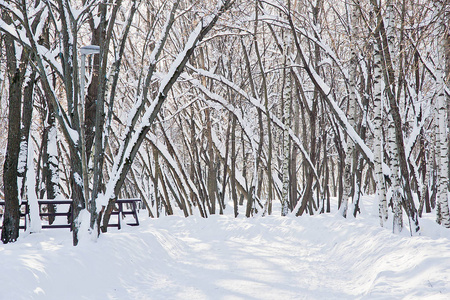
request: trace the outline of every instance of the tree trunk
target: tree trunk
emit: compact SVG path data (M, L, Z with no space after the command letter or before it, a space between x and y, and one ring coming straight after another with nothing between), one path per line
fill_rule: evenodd
M383 162L383 130L382 126L383 124L382 85L382 69L381 60L382 58L378 44L375 40L374 45L374 64L373 68L374 76L374 172L376 183L376 187L379 204L379 212L380 224L383 228L385 222L388 218L388 209L386 197L386 193L384 176L382 168Z
M231 190L232 201L233 201L234 216L237 217L239 213L238 210L238 205L236 181L236 163L237 159L236 142L236 116L232 114L231 119L232 117L231 134L231 172L230 176Z
M71 221L72 226L73 240L73 245L76 246L79 240L78 234L80 226L82 219L81 213L86 207L85 202L83 185L82 176L82 170L81 157L78 155L81 153L81 149L77 147L75 148L70 147L71 151L70 155L71 159L71 166L70 181L71 191L72 205L71 207L73 218Z
M292 212L297 204L298 199L297 194L298 194L297 189L298 184L297 173L297 161L298 147L293 145L292 149L290 165L290 176L291 180L290 189L290 208ZM300 118L299 105L298 101L294 100L294 97L292 101L293 109L293 120L294 132L295 136L299 137L300 127ZM296 86L291 83L293 88Z
M46 133L46 139L42 140L45 144L44 161L44 177L46 192L47 199L55 199L60 196L59 181L59 164L57 144L57 131L53 106L51 103L48 103L47 113L47 117L46 121L47 125L44 129ZM48 205L48 209L50 213L56 212L56 205ZM49 224L52 224L54 220L54 217L49 217Z
M205 132L207 139L207 144L208 162L207 183L208 197L211 207L210 214L216 214L216 200L217 182L215 166L214 159L214 153L212 137L212 131L211 118L210 113L211 113L209 108L205 109L206 127L206 132Z
M268 187L267 186L268 191L267 200L265 206L265 210L270 216L272 212L273 190L272 163L273 149L272 128L269 107L269 102L268 89L265 72L256 34L257 27L258 21L258 4L255 0L255 23L253 41L254 46L257 59L258 66L261 73L261 87L263 95L264 105L265 112L267 119L268 148L267 153L267 161L266 166L268 182L267 181Z
M389 135L388 141L389 149L389 153L391 161L390 165L391 169L391 177L390 175L391 182L392 198L393 214L393 229L394 233L398 233L402 231L403 227L402 214L402 198L400 185L399 178L399 165L397 145L395 135L395 125L391 117L390 118L388 131Z
M109 50L109 45L111 41L113 33L113 29L118 11L123 1L119 0L114 3L111 13L108 15L109 20L106 20L107 10L107 1L103 1L99 8L101 12L100 19L100 23L98 28L100 49L99 58L100 56L99 64L98 89L96 97L95 110L94 154L93 163L93 183L92 194L89 201L88 209L90 213L90 229L98 235L100 232L100 221L98 217L97 204L97 197L104 189L103 174L104 152L104 139L105 105L105 101L107 90L107 66Z
M17 181L18 177L18 160L20 148L21 101L21 93L23 78L23 71L17 67L17 63L15 47L15 42L11 36L5 34L5 40L8 78L9 82L9 99L8 128L8 134L6 154L3 173L4 179L4 185L5 207L1 237L3 243L15 242L19 235L20 209L20 200ZM3 19L10 20L6 12L3 12Z
M290 149L290 139L289 135L290 123L290 111L291 93L291 89L290 70L286 68L288 47L285 47L285 64L284 75L285 81L283 103L284 109L283 113L284 115L283 144L282 142L283 147L282 154L283 152L282 173L282 182L283 186L282 188L281 211L281 216L287 216L289 209L289 192L290 180L289 171Z
M353 127L355 127L356 102L357 80L358 55L357 50L357 35L359 11L359 7L354 3L351 10L351 51L350 70L349 74L350 78L349 86L348 109L347 113L349 124ZM353 200L355 194L354 183L354 173L355 165L354 167L355 147L351 138L347 136L347 147L345 153L345 161L343 181L343 197L340 209L343 217L347 217L348 203L349 198Z
M36 76L36 72L34 70L27 73L27 82L24 88L23 95L22 116L21 121L20 148L18 166L18 176L21 180L19 188L20 195L22 199L25 197L25 188L27 169L28 148L28 144L31 124L32 120L33 106L33 94L34 84Z
M440 156L439 167L439 177L438 198L439 213L436 220L445 227L450 228L450 220L448 200L448 149L447 132L448 128L447 119L447 111L444 75L445 60L445 39L440 37L439 39L438 46L439 61L436 68L436 80L437 98L436 103L437 107L436 110L437 116L436 120L438 123L437 129L438 131L437 135L439 139L439 152L436 154ZM442 21L442 23L441 29L446 29Z

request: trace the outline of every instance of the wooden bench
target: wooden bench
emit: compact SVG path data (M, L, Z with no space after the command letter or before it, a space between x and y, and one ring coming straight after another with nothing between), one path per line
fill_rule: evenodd
M46 217L54 217L55 221L57 217L65 217L66 219L66 224L42 224L42 228L44 229L49 228L71 228L71 223L70 225L69 220L73 220L72 211L70 208L73 200L67 199L63 200L38 200L39 208L39 214L41 218ZM68 205L67 211L63 212L49 212L48 210L48 205L55 205L59 206L64 205ZM43 205L47 207L47 212L43 212Z
M132 215L134 218L135 222L133 223L127 223L127 225L134 226L139 226L138 213L138 203L142 201L140 200L142 199L120 199L116 200L116 203L118 207L118 209L113 211L110 215L117 215L118 219L118 223L116 224L108 224L108 227L118 227L119 231L121 228L121 220L123 216L128 215ZM125 211L124 206L128 204L130 206L130 210L126 210Z
M39 208L39 214L41 218L46 217L56 217L66 217L66 224L42 224L42 228L46 229L49 228L71 228L71 220L73 220L72 210L70 208L72 203L71 199L57 200L38 200ZM138 213L138 204L142 199L120 199L116 200L116 208L110 215L117 215L117 223L108 224L108 227L116 227L120 230L122 227L122 220L123 216L130 215L134 216L134 222L126 224L132 226L139 226ZM26 230L29 213L29 208L28 203L25 199L21 204L21 212L20 216L24 219L23 225L20 225L20 229ZM64 211L50 212L47 210L45 213L42 206L55 205L59 206L66 205L69 207ZM0 199L0 207L4 208L5 202ZM131 208L126 209L127 204ZM0 218L2 217L2 213L0 210Z

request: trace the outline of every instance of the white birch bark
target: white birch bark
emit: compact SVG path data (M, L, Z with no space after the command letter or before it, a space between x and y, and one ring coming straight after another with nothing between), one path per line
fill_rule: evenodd
M435 103L434 108L434 114L433 135L431 139L435 146L432 152L433 158L436 162L435 171L436 169L435 176L436 176L435 181L437 183L436 200L436 222L440 225L442 220L441 211L441 207L440 196L439 192L440 178L441 174L440 173L441 157L440 152L441 154L441 144L439 141L439 115L438 117L439 112L438 108L439 108L437 103Z
M281 205L282 203L281 212L281 216L287 216L289 209L289 183L290 185L289 166L290 153L289 140L290 116L291 90L291 81L290 68L287 67L289 48L289 33L286 34L288 35L284 37L284 49L283 53L284 67L283 71L284 81L284 91L283 99L284 105L283 110L284 120L282 148L283 161L282 164L282 190ZM288 9L290 12L290 3L288 0Z
M376 184L376 188L379 204L379 210L380 224L383 228L385 222L388 218L388 213L386 195L385 182L382 168L383 156L383 149L382 114L383 110L382 91L382 82L381 59L380 49L379 48L378 43L374 42L374 67L373 65L374 73L374 168Z
M391 116L389 118L389 125L388 132L389 136L388 140L390 160L391 174L390 178L391 180L392 200L394 217L393 215L393 232L397 233L401 232L403 227L402 214L402 208L401 204L402 200L400 184L399 179L399 162L397 145L395 135L395 125L393 120Z
M400 177L400 170L399 153L396 139L395 122L394 124L393 114L390 114L389 121L388 135L389 153L391 161L391 189L392 193L393 217L393 232L397 233L401 232L403 227L402 212L402 197ZM388 47L391 54L391 61L393 66L395 66L396 58L397 54L395 50L396 49L395 45L394 20L394 7L391 1L388 1L386 9L386 34L388 43ZM390 82L391 85L394 85L394 82Z
M394 7L391 1L387 1L386 12L386 21L385 19L386 25L386 35L389 47L389 52L390 50L392 64L395 66L397 53L395 45L395 37L394 28L395 24L394 11ZM395 84L392 81L391 84Z
M282 197L282 201L281 216L287 216L289 209L288 210L289 197L289 186L290 182L289 173L289 167L290 151L289 142L290 112L291 86L291 80L290 71L287 71L285 77L286 75L286 80L284 100L284 118L283 143L283 156L282 175L283 173L282 180L283 184Z
M445 65L444 59L445 51L445 40L441 37L438 43L438 62L436 70L436 80L437 98L436 103L437 107L436 109L437 117L436 115L437 127L438 132L437 132L439 148L438 157L439 155L439 165L438 163L439 172L438 203L440 210L440 215L437 216L437 222L450 229L450 219L448 201L448 154L447 131L447 107L445 91L444 73L443 69Z

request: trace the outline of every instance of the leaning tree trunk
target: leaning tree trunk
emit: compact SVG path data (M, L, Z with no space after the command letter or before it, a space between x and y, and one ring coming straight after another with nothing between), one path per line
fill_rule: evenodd
M396 108L392 104L392 103L397 101L394 98L393 102L391 99L391 109L389 117L388 140L389 150L391 161L391 177L390 175L391 183L392 197L393 219L393 232L397 233L401 232L403 228L402 211L402 202L401 183L399 177L399 153L397 148L396 131L396 125L394 121L394 116L396 112ZM388 45L388 49L385 51L390 51L391 55L391 65L395 65L396 55L394 40L395 42L394 26L394 8L390 0L388 1L386 11L386 34ZM393 85L393 81L389 82Z

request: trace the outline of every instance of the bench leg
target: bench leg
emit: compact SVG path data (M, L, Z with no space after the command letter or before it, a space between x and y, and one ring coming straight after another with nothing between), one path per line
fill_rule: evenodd
M123 209L123 205L124 204L120 203L117 205L119 206L118 221L118 230L122 229L121 228L121 220Z
M139 222L137 212L137 204L138 203L134 202L132 204L133 211L133 215L135 219L136 223L136 224L134 225L139 226Z

